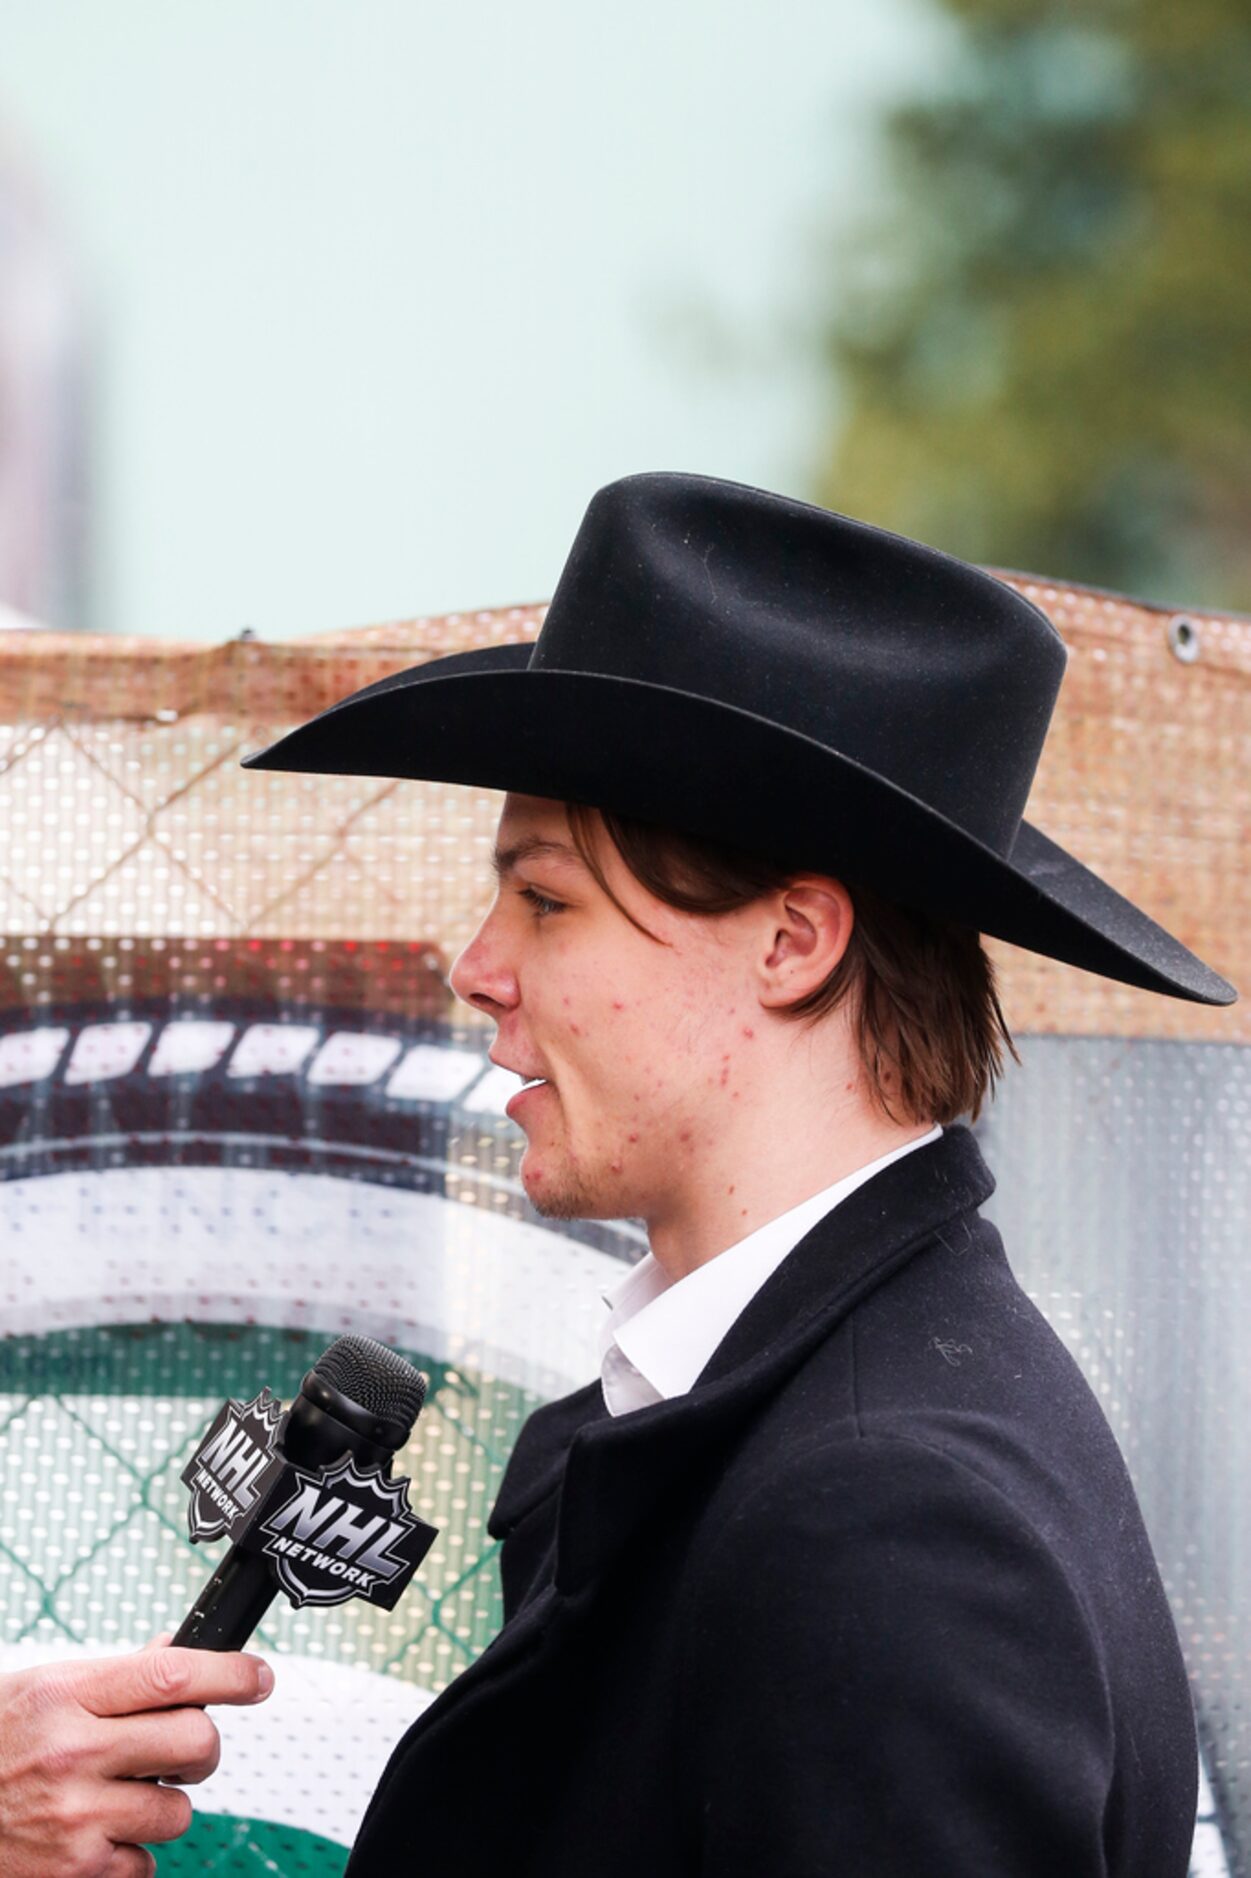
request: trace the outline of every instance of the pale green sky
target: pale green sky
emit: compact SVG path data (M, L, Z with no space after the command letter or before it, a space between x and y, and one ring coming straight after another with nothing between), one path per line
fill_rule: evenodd
M112 0L3 0L0 122L47 182L81 263L95 346L93 621L101 629L221 640L249 623L265 638L549 594L588 498L603 481L640 468L692 468L803 494L830 407L793 328L824 278L819 248L872 179L865 138L879 102L921 75L943 41L920 0L637 1L610 10L568 0L435 6L428 0Z

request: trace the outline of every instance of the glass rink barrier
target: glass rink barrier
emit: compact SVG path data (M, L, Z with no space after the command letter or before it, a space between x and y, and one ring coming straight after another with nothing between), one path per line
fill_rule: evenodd
M645 1248L636 1224L544 1223L531 1211L516 1177L522 1139L502 1111L519 1080L486 1061L493 1030L451 1000L444 975L490 899L488 858L500 799L487 792L393 780L244 772L239 759L352 690L434 655L534 636L542 609L517 607L272 644L246 639L220 646L0 632L0 1667L128 1649L178 1625L225 1545L190 1546L182 1471L221 1401L269 1387L286 1401L327 1343L349 1331L390 1342L430 1376L429 1398L397 1467L439 1538L394 1612L355 1600L321 1612L274 1603L257 1640L277 1660L277 1692L261 1709L216 1711L225 1742L220 1771L199 1790L191 1833L160 1852L161 1873L338 1875L374 1783L403 1728L490 1640L501 1622L497 1561L485 1521L513 1441L532 1408L592 1378L602 1293ZM993 943L1007 1018L1022 1053L977 1131L999 1186L989 1206L1020 1279L1075 1354L1105 1407L1134 1475L1189 1667L1204 1763L1192 1869L1205 1878L1251 1873L1251 879L1248 873L1251 621L1157 610L1113 596L1012 576L1065 636L1071 661L1029 815L1243 989L1239 1005L1214 1011L1124 988Z

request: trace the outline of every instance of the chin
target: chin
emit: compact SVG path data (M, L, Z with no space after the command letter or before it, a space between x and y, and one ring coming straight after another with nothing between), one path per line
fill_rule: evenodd
M529 1195L534 1210L543 1218L557 1220L567 1220L584 1219L596 1217L594 1209L582 1203L575 1194L553 1192L543 1196Z
M559 1220L588 1219L615 1219L623 1216L620 1195L608 1196L576 1171L564 1170L557 1174L535 1166L528 1174L524 1159L519 1176L530 1203L541 1217Z

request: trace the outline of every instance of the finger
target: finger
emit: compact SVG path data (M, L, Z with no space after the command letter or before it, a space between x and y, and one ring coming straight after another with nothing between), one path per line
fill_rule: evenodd
M220 1653L168 1647L76 1666L72 1683L79 1702L97 1716L117 1716L153 1710L214 1704L245 1705L263 1700L273 1687L273 1671L259 1657L238 1653Z
M116 1846L109 1863L102 1874L102 1878L152 1878L158 1869L154 1856L143 1847L135 1845Z
M104 1836L120 1847L137 1847L174 1840L186 1832L192 1821L193 1811L189 1797L178 1787L167 1787L141 1780L111 1782L103 1793L96 1813Z
M189 1708L102 1719L98 1725L107 1732L106 1744L100 1760L100 1771L107 1776L175 1779L186 1784L196 1784L214 1773L220 1758L220 1733L202 1709Z

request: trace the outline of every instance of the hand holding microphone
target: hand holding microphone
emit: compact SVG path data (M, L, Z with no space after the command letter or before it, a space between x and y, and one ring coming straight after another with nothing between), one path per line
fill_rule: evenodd
M274 1684L270 1668L252 1655L214 1655L158 1646L125 1657L46 1665L0 1677L0 1871L9 1878L148 1878L156 1866L143 1845L174 1840L187 1830L193 1813L189 1799L179 1788L155 1784L160 1778L195 1784L215 1771L219 1751L218 1732L204 1708L219 1704L248 1705L263 1700Z
M281 1587L294 1605L340 1603L355 1595L392 1608L436 1534L407 1508L407 1482L390 1478L392 1456L405 1444L425 1396L426 1379L398 1354L369 1339L345 1336L319 1357L285 1418L264 1389L251 1404L226 1403L182 1476L191 1490L189 1521L193 1540L230 1535L233 1544L169 1646L153 1646L132 1656L43 1666L0 1677L0 1873L12 1878L148 1878L156 1867L144 1844L168 1842L186 1832L193 1814L186 1794L161 1780L196 1783L215 1772L220 1750L218 1731L203 1710L216 1704L257 1704L274 1686L269 1665L239 1652Z

